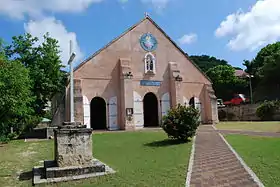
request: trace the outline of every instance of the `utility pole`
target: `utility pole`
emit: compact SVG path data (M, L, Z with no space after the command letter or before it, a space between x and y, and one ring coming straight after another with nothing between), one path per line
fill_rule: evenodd
M252 83L251 78L255 77L254 76L249 74L247 76L249 79L250 93L250 103L253 104L253 98L252 87Z

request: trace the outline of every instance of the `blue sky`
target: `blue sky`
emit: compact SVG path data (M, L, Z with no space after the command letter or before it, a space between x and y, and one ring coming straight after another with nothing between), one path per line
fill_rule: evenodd
M38 1L34 0L0 0L0 35L5 41L10 42L12 36L28 32L40 38L47 31L60 42L62 53L62 59L65 63L69 53L68 47L70 38L74 43L74 49L77 53L77 63L81 61L109 42L144 17L144 13L148 12L151 18L185 51L190 55L197 55L206 54L227 60L232 65L242 67L242 63L244 59L251 59L255 56L259 49L269 43L277 41L280 35L280 5L279 0L216 0L212 1L198 0L42 0Z

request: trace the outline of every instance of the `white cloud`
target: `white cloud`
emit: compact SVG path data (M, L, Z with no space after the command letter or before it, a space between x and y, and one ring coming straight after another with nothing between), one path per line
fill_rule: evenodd
M25 15L28 15L32 17L37 17L41 16L46 12L78 12L82 11L86 9L93 3L98 3L104 1L102 0L1 0L0 3L0 13L12 17L12 18L23 19Z
M236 13L228 15L224 21L222 21L220 25L215 32L215 35L218 37L230 36L232 37L227 45L233 50L246 50L244 49L254 50L267 44L277 41L280 37L280 10L279 12L280 4L280 0L259 0L252 7L248 12L242 12L242 10L238 10Z
M39 43L43 43L43 35L47 32L49 32L50 36L58 40L61 52L61 59L63 64L66 65L69 58L69 41L72 40L73 46L73 51L76 52L76 56L75 61L76 62L82 58L83 56L77 41L76 34L73 32L69 32L65 27L61 21L57 20L53 17L47 17L43 19L38 21L30 21L24 25L24 27L25 31L29 33L33 36L39 38Z
M193 33L189 33L191 34L186 34L184 35L179 39L178 40L181 45L189 44L194 43L197 39L197 34Z
M144 3L148 3L153 5L156 9L160 11L161 10L165 8L170 1L171 0L140 0Z

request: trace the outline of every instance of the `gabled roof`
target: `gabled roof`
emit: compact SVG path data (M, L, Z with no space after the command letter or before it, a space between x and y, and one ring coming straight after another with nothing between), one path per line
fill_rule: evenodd
M164 30L159 27L147 14L144 18L137 23L132 26L119 36L114 39L102 48L97 51L92 55L86 59L76 67L75 67L74 71L78 70L81 67L87 62L93 58L108 47L112 44L117 41L122 37L139 25L146 20L149 20L155 27L159 29L170 42L186 57L201 73L212 83L212 82L208 76L190 59L187 53L184 52L170 37L166 34Z
M238 77L242 78L247 76L249 74L245 72L246 71L240 70L235 70L235 76Z

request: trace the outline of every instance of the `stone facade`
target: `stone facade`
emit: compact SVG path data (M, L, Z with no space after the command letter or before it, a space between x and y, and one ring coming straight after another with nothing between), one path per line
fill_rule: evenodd
M261 120L256 114L257 108L261 105L259 104L245 104L247 105L228 106L223 108L219 108L218 111L220 115L220 117L219 115L220 121L261 121ZM271 120L278 121L280 120L280 111L275 111L275 114L273 115Z
M74 72L75 86L74 91L75 97L74 101L75 115L75 121L81 122L89 127L94 128L94 120L91 113L94 103L92 102L94 98L101 98L107 106L104 110L106 119L106 128L110 130L129 129L143 128L147 120L151 116L147 117L143 106L150 103L144 103L144 99L147 93L153 93L157 101L157 109L153 113L158 119L159 123L168 110L180 103L185 105L189 105L189 101L194 97L194 104L201 112L201 122L204 123L218 122L216 102L216 98L213 93L210 80L192 63L188 57L165 33L151 18L147 16L120 36L98 51L75 68ZM140 42L140 38L147 33L152 35L157 40L157 47L151 51L144 50ZM69 100L69 86L66 91L66 121L70 121ZM132 115L126 112L132 110Z

